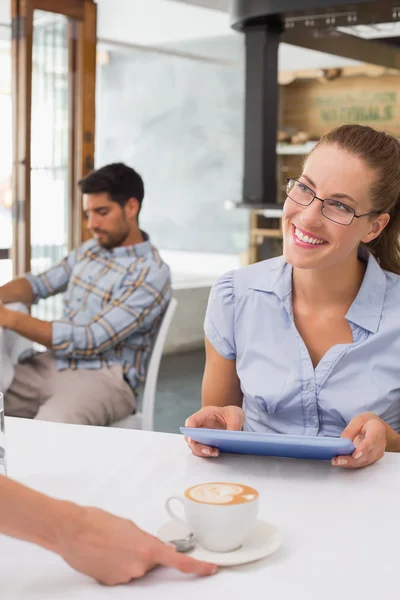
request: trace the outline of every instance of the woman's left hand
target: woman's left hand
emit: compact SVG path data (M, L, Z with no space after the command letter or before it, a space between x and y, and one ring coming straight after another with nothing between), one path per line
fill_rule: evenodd
M355 449L352 455L346 456L339 456L332 459L332 465L347 468L357 468L364 467L373 463L380 459L384 454L386 446L386 430L385 423L378 416L371 412L364 412L353 418L342 433L341 438L348 438L353 442Z

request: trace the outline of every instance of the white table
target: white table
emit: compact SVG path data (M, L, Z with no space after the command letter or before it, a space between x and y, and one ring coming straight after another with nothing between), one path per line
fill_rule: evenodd
M3 600L23 600L178 599L193 600L209 598L292 600L351 600L355 598L380 600L397 596L399 583L400 547L400 455L387 454L377 465L358 471L348 471L332 468L329 463L227 455L215 460L199 459L190 455L181 436L110 428L93 428L14 419L6 419L9 475L46 493L85 504L95 505L132 519L140 526L153 533L167 519L162 504L167 496L197 482L221 480L247 483L257 488L261 495L261 517L281 528L285 543L274 555L255 563L222 570L216 577L201 579L160 568L150 573L143 579L128 585L110 589L99 585L68 567L58 556L32 545L0 536L0 595Z

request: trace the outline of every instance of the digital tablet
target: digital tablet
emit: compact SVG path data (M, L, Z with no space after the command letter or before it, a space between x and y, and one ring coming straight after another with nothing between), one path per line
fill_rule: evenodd
M344 438L308 436L234 431L180 427L181 433L202 444L216 448L221 452L232 453L309 459L328 460L340 455L350 455L356 449L350 439Z

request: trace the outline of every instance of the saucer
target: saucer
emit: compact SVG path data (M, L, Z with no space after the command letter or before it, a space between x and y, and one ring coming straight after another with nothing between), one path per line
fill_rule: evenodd
M277 550L282 542L282 537L278 529L272 525L262 520L258 520L255 525L253 530L250 535L246 538L241 547L233 551L227 552L216 552L205 549L197 544L193 550L186 554L199 560L209 562L221 566L233 566L247 563L261 559L271 554ZM156 535L161 541L166 542L187 536L188 532L187 528L173 521L169 521L161 526Z

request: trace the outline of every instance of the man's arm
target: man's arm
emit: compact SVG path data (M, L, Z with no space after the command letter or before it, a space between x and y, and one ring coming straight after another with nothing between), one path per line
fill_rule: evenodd
M42 273L34 276L32 273L27 273L25 277L29 283L33 291L33 296L34 302L53 296L66 290L71 274L73 266L75 265L81 253L81 247L68 254L65 258Z
M105 352L116 346L144 324L155 320L161 315L170 295L170 285L169 272L160 270L158 266L150 268L144 268L139 276L132 279L128 279L118 292L113 296L102 312L97 315L86 325L78 325L66 320L49 322L0 306L0 327L8 328L29 339L52 349L58 358L82 358L89 359Z
M98 509L82 507L72 503L53 499L30 489L0 475L0 533L39 545L58 554L72 567L106 585L117 585L141 576L158 564L176 568L184 572L202 575L210 575L216 572L216 567L180 554L157 539L141 530L128 520L120 518Z
M115 347L137 330L149 328L154 321L161 316L170 297L170 282L169 269L165 266L143 264L139 273L135 272L127 276L122 286L114 294L101 312L93 317L91 321L85 325L78 325L69 321L53 321L52 326L52 350L57 358L89 359L104 353Z
M66 289L72 269L77 260L81 250L77 249L70 253L61 261L44 272L38 275L34 275L30 272L23 277L16 278L0 287L0 301L4 304L15 302L21 302L25 304L31 304L42 298L46 298L50 296L58 294Z
M46 271L38 275L29 273L0 287L0 301L4 304L20 301L26 304L31 304L37 301L63 292L67 288L72 269L85 249L79 248L69 254L61 261ZM4 306L0 306L0 326L10 329L31 340L49 348L52 346L52 324L17 311L13 311Z
M0 286L0 301L4 304L14 302L20 302L29 305L33 303L34 299L34 295L32 287L27 278L23 277L20 277Z
M42 345L50 349L52 345L52 323L35 318L28 314L20 313L22 312L7 309L4 305L0 305L0 326L12 330L26 338Z

